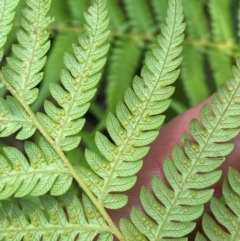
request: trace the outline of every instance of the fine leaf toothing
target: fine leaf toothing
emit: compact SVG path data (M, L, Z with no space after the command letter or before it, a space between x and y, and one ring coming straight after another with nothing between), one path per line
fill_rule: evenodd
M238 49L231 25L229 10L233 5L231 1L221 0L197 1L179 0L141 0L135 1L119 0L53 0L50 8L51 0L26 0L20 29L16 33L17 39L12 37L15 31L10 31L13 23L15 29L19 27L18 17L14 18L15 7L18 13L18 0L0 0L0 56L2 68L0 72L1 85L6 86L0 90L0 137L8 137L15 147L0 145L0 241L111 241L115 240L126 241L188 241L188 235L195 227L195 220L202 215L205 203L209 201L215 220L205 213L203 217L203 234L198 233L194 241L217 241L239 241L239 226L240 174L231 168L223 186L223 197L220 201L212 196L213 190L208 188L219 180L222 171L216 170L235 146L228 141L239 133L240 113L240 58L233 70L233 76L212 98L212 103L204 105L200 112L200 120L192 119L189 132L182 135L181 145L175 145L171 156L162 164L166 182L155 175L152 180L152 190L142 187L140 198L143 208L132 207L130 219L122 218L118 227L108 214L107 209L119 209L125 206L129 197L124 192L132 188L137 180L136 174L142 167L144 157L149 150L149 144L154 141L165 118L162 113L169 107L174 89L172 83L178 78L180 70L182 45L184 41L184 61L182 78L189 103L197 103L206 96L210 88L203 83L210 78L209 71L205 71L206 58L214 73L213 77L216 84L222 83L230 69L234 49ZM166 24L162 26L161 34L147 55L140 76L134 78L132 86L125 91L124 100L117 105L115 114L108 114L106 127L104 123L105 112L98 102L99 96L94 97L102 72L104 77L101 87L107 82L106 101L107 108L112 109L115 104L116 94L123 97L124 81L127 86L131 76L137 72L141 58L159 27L166 17ZM85 160L80 159L75 147L79 147L81 131L85 123L84 114L88 111L98 120L96 127L89 121L83 136L82 147L86 144ZM86 23L85 30L78 36L77 44L72 44L73 54L66 53L62 61L60 55L72 46L61 48L61 44L74 42L76 32L83 29L82 23L85 17ZM109 134L96 133L95 141L100 154L88 149L94 148L93 133L86 135L89 130L106 128ZM176 94L174 104L176 112L186 108L187 103L182 103ZM206 12L204 6L208 8L213 33L211 37L208 25L204 22ZM103 72L109 45L107 41L109 34L113 44L109 54L109 63ZM56 13L56 22L51 25L52 19L46 15L49 10ZM187 38L184 40L183 7L187 24ZM38 98L38 92L47 90L49 81L51 96L43 103L48 96L48 91ZM19 43L12 46L12 56L7 58L9 47L16 39ZM111 10L110 15L110 25L113 31L108 31L108 6ZM58 70L62 68L59 61L66 66L58 78ZM12 138L26 140L22 146ZM85 15L77 16L89 6ZM75 167L66 157L74 159ZM44 108L45 113L34 113ZM129 54L130 58L131 65L126 61ZM52 57L46 64L47 55ZM44 76L42 69L49 74Z
M165 119L161 112L166 110L171 102L169 98L173 93L174 87L170 86L177 78L179 74L179 66L183 58L179 57L182 49L181 45L183 38L183 32L185 28L183 21L182 5L180 0L170 0L168 15L166 20L167 24L162 29L162 36L158 36L158 42L153 46L152 51L146 56L146 66L142 69L141 78L136 76L133 81L133 89L128 88L125 93L124 102L120 102L117 106L116 111L116 115L110 113L107 118L107 129L113 142L109 141L107 137L97 131L95 141L98 148L104 158L99 156L90 150L86 150L86 159L92 170L80 167L77 170L80 176L93 193L97 196L100 203L104 206L111 209L117 209L126 205L128 199L127 195L118 193L112 194L112 192L122 192L131 188L136 182L136 174L142 166L142 159L147 153L149 149L148 145L157 137L159 128Z

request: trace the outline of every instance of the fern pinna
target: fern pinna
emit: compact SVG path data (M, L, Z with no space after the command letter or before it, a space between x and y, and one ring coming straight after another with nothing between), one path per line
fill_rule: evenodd
M163 168L168 185L156 175L152 180L152 192L143 186L140 195L143 210L132 208L129 220L121 218L119 230L105 209L120 209L128 203L128 196L123 192L134 186L137 180L136 174L141 169L144 157L149 150L149 144L154 141L164 120L163 112L169 107L174 88L171 84L178 78L180 71L182 44L184 37L183 8L181 0L169 0L166 22L162 27L162 34L146 56L145 63L140 75L134 78L132 87L125 90L124 101L118 103L115 114L109 113L106 124L109 137L97 131L95 141L100 154L87 149L85 155L87 164L73 166L64 153L78 147L81 139L79 134L85 122L83 116L89 108L91 99L94 97L109 46L107 40L110 33L107 0L93 0L84 17L86 22L85 30L78 35L78 44L72 44L73 54L66 53L63 60L65 67L61 73L61 84L49 83L51 101L46 100L44 104L45 113L34 113L30 106L38 99L38 86L43 78L42 69L46 62L46 55L50 47L48 26L53 20L47 16L51 0L25 0L27 6L23 10L22 28L16 33L18 42L12 48L13 56L6 58L7 64L0 72L1 85L6 87L11 95L0 99L0 137L6 137L16 133L16 139L25 140L35 135L36 129L41 134L37 144L29 141L24 142L24 154L15 147L5 146L0 157L0 240L86 240L111 241L115 237L119 240L173 240L184 241L188 240L187 236L195 227L195 220L202 215L205 203L211 199L214 190L207 188L219 180L221 172L218 168L233 148L233 143L226 143L238 134L240 92L239 88L240 72L240 59L233 69L234 78L230 79L212 98L212 103L204 105L200 113L200 120L192 119L189 132L182 135L182 145L175 145L172 151L172 156L164 161ZM239 194L239 173L231 168L223 187L223 192L227 206L213 197L211 201L211 208L217 220L224 223L230 234L225 231L206 213L203 218L203 228L206 235L212 240L236 240L239 234L238 206ZM3 58L3 48L11 26L18 0L0 0L0 57ZM138 1L123 1L130 18L135 20L142 16L147 8L146 1L142 0L135 13L133 7ZM137 34L147 30L149 35L153 34L151 15L147 10L143 26L135 21L131 21L132 27ZM74 178L82 190L81 197L74 195L70 189ZM134 44L133 39L121 37L118 42L126 48ZM151 1L155 12L162 12L158 1ZM196 240L205 240L204 234L197 233ZM202 57L194 49L190 49L193 56ZM110 23L117 25L122 22L119 16L115 23ZM139 49L136 48L136 59L140 58ZM69 1L69 6L75 6L75 1ZM184 43L184 55L189 50ZM82 22L82 18L73 23ZM115 5L109 4L112 10ZM188 72L183 73L185 79ZM77 18L74 8L73 15ZM119 54L125 53L119 49Z

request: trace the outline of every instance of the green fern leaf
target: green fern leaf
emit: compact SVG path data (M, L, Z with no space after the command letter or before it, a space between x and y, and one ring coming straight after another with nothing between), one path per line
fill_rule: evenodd
M164 0L160 1L156 0L150 0L150 2L152 6L153 11L156 17L158 22L158 26L159 26L164 23L165 23L166 15L167 17L168 0Z
M107 102L108 109L107 113L114 111L116 106L119 101L123 99L125 90L130 87L131 83L137 67L139 63L141 55L140 49L136 41L130 38L122 38L115 41L115 45L113 48L108 71L107 85L108 83L107 92L107 98L106 102ZM124 81L122 81L122 76L118 73L124 73ZM121 61L124 59L124 62Z
M186 15L187 29L186 29L188 41L184 44L183 53L182 73L181 75L183 86L190 103L190 106L194 106L203 100L209 95L208 86L205 82L204 67L204 61L203 48L194 45L195 41L200 41L205 42L209 39L209 35L207 25L204 14L203 7L201 1L195 0L190 1L184 0L183 2L185 17ZM198 66L198 68L195 67Z
M65 33L63 34L61 33L57 35L52 46L51 47L51 54L47 60L47 61L44 68L44 77L42 81L41 80L41 85L39 91L38 99L35 101L31 107L34 112L35 112L41 108L44 101L45 100L50 96L49 83L52 82L54 83L59 82L59 78L60 74L61 71L64 66L64 64L62 61L65 52L67 52L71 51L71 44L76 41L77 37L77 33L68 32L70 33Z
M0 98L0 119L1 123L0 130L0 137L5 137L9 136L17 131L19 131L16 137L16 139L23 140L28 138L32 136L35 132L36 128L33 123L33 122L29 117L26 112L20 104L16 99L10 96L7 96L6 100Z
M230 9L230 2L226 0L212 0L208 2L209 10L212 19L211 24L212 22L212 29L214 41L219 44L232 45L235 43L235 40L232 27L233 25L231 20ZM215 83L217 87L218 87L225 83L225 79L227 79L231 74L231 65L232 67L231 59L231 55L230 57L231 52L228 48L224 49L220 49L219 47L215 47L209 51L209 60L214 76ZM219 61L214 61L217 59Z
M195 241L206 241L205 237L200 233L198 232L196 236Z
M209 39L209 31L207 25L206 19L204 15L203 1L194 0L190 1L186 0L183 0L184 16L185 14L187 25L186 31L189 39L194 41L195 40L205 41Z
M212 97L212 107L208 104L204 105L200 112L201 123L198 119L193 119L190 124L191 138L188 133L183 134L182 139L183 151L180 146L175 145L172 152L172 158L167 158L164 162L163 169L166 179L172 188L167 187L163 180L156 176L152 180L152 186L153 192L159 201L155 200L154 196L144 188L141 189L140 197L143 207L147 214L155 221L151 228L146 224L150 223L143 221L149 217L146 215L144 220L136 217L136 215L139 217L145 215L140 209L137 214L133 209L131 213L131 219L138 230L151 240L159 240L166 237L171 238L179 238L188 234L194 229L195 223L192 222L202 214L203 210L203 204L210 200L214 190L206 188L217 182L221 176L221 171L214 169L220 166L226 157L233 149L233 144L227 142L239 134L237 118L239 118L240 112L238 107L240 102L239 98L240 92L240 59L237 60L237 67L233 67L233 72L234 78L230 79L225 86L222 87L217 94ZM207 228L212 230L215 226L214 222L208 219ZM178 233L173 231L178 229ZM194 141L190 141L193 137ZM146 228L143 229L144 224Z
M127 0L123 0L124 6L129 17L130 22L129 22L132 28L132 32L137 33L146 33L150 35L152 34L155 29L154 24L152 17L152 15L146 0L130 0L132 1Z
M110 29L118 32L122 32L126 28L127 24L126 19L120 5L117 0L108 0L108 5L110 21Z
M230 7L230 2L227 0L210 0L209 2L208 0L208 5L212 20L211 22L212 24L212 29L214 40L217 42L234 43L235 41L232 27L233 25L231 21L231 17L230 12L231 14Z
M204 68L203 63L203 54L200 49L198 49L194 46L190 45L192 44L185 43L184 45L183 52L183 59L181 76L184 88L184 89L189 100L191 106L193 106L199 103L206 98L209 94L208 88L205 82ZM198 68L195 67L198 66Z
M82 12L86 12L89 5L90 5L91 1L89 0L69 0L65 3L67 3L71 16L71 21L73 25L78 26L83 26L84 22L85 22L84 15L78 13Z
M210 203L210 207L212 212L213 212L214 216L219 223L215 222L209 215L205 214L202 221L204 231L211 241L216 239L223 240L229 240L233 241L239 239L240 211L240 182L239 184L240 173L236 170L230 167L228 174L228 178L224 181L223 188L223 193L226 203L226 205L218 199L213 197ZM224 226L228 232L222 229L222 227L218 223Z
M35 240L49 240L56 241L60 239L63 240L75 240L78 236L78 240L83 241L93 241L91 240L101 241L105 240L112 241L113 237L109 230L109 229L101 215L97 211L94 206L86 196L83 196L83 207L75 195L69 194L63 195L63 200L66 205L67 214L65 212L57 201L53 197L46 195L40 198L43 207L45 212L44 212L35 204L29 201L21 200L20 202L22 210L15 204L9 201L2 201L2 208L0 214L1 225L0 226L0 238L6 240L20 240L24 239ZM95 237L100 233L99 237Z
M7 40L7 36L10 31L12 27L12 25L11 23L15 15L15 13L14 11L18 4L19 0L4 0L0 1L0 23L1 21L0 30L0 61L2 60L3 56L3 47Z
M45 102L44 107L47 115L39 113L37 115L38 118L43 127L48 130L48 132L62 150L68 151L78 146L80 141L80 136L77 135L84 125L85 119L81 118L85 113L89 107L89 102L97 91L94 88L98 82L101 76L99 72L104 65L106 60L103 56L107 53L109 45L104 44L109 35L109 31L106 31L109 21L107 17L107 5L105 0L95 2L89 9L88 12L85 16L87 22L86 29L83 33L80 34L78 39L80 46L73 45L74 56L65 53L64 62L68 70L62 70L61 79L64 88L55 83L50 83L50 91L53 96L61 107L62 108L55 107L55 105L48 101Z
M0 156L1 181L0 182L0 199L5 199L14 194L15 197L22 197L28 194L35 196L40 196L50 191L50 195L60 195L66 192L69 188L72 182L72 177L69 173L67 168L64 167L61 160L57 155L51 146L47 143L45 139L41 138L40 141L40 145L41 149L34 144L29 142L25 142L25 150L28 156L29 162L20 151L13 147L4 147L3 149L8 159L8 161L2 156Z
M133 84L133 90L130 88L126 90L124 98L125 103L121 102L117 105L116 115L109 114L107 120L107 127L109 134L114 142L109 141L107 137L100 133L96 133L95 141L98 148L105 159L102 159L92 152L86 151L86 159L92 170L87 170L79 166L77 170L83 180L98 197L100 201L105 207L113 209L122 207L127 203L127 196L124 194L111 194L111 192L121 192L129 189L136 183L136 172L141 168L142 164L141 160L147 153L149 149L148 145L158 136L158 130L164 119L161 113L167 109L170 103L169 98L173 92L173 87L168 85L173 83L177 78L179 74L178 66L181 62L179 55L181 51L180 45L183 38L183 33L185 26L182 22L183 18L181 10L182 10L180 1L171 1L167 21L168 25L163 28L163 36L158 37L158 44L153 46L153 51L147 55L146 64L142 71L142 78L135 76ZM134 170L122 172L123 170L127 170L130 166L134 166ZM113 200L119 201L114 204ZM179 14L176 9L180 10Z
M42 79L43 75L40 71L43 67L46 61L46 57L44 57L50 46L48 39L49 34L45 29L52 20L48 17L46 15L49 9L51 1L47 0L43 1L37 0L29 0L25 2L27 3L28 7L23 9L23 15L26 17L22 21L23 28L17 32L17 38L19 42L19 45L13 45L12 51L16 57L7 58L8 63L9 67L3 68L3 76L12 86L18 93L19 97L28 104L32 104L36 99L38 95L38 89L33 87L36 87Z

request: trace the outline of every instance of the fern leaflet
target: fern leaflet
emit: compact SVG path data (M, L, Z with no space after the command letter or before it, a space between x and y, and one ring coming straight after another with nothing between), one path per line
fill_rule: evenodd
M25 150L28 156L29 162L19 150L13 147L4 147L3 149L8 159L7 161L1 154L0 157L0 199L6 199L13 195L16 197L22 197L30 194L33 196L40 196L50 191L50 195L60 195L66 192L72 183L72 177L66 167L65 168L62 161L48 142L44 138L40 138L40 149L34 143L28 142L25 143Z
M66 206L67 214L62 208L58 202L51 196L47 195L40 197L41 202L44 212L35 204L26 200L21 200L20 202L23 212L16 204L9 201L1 201L2 207L0 213L0 239L19 241L23 239L26 240L49 240L56 241L60 239L64 241L76 239L80 241L92 240L101 241L112 241L113 237L109 230L109 229L103 218L88 198L83 194L83 206L73 194L65 194L62 198ZM97 239L93 239L100 233Z
M182 137L183 150L179 145L175 145L172 152L172 158L168 158L164 161L163 168L165 176L172 189L168 188L162 179L156 176L152 180L152 186L156 199L152 193L143 187L140 194L141 202L145 211L155 222L140 210L135 207L131 212L131 220L138 230L151 240L167 240L170 238L180 238L188 234L194 229L195 225L192 221L200 217L204 209L203 204L210 200L213 193L213 189L205 189L218 181L221 176L221 170L214 170L221 165L225 158L233 149L233 143L226 143L239 133L238 129L240 116L239 106L240 100L240 59L237 60L237 67L233 67L233 72L234 78L230 79L225 86L222 87L217 94L212 97L212 109L209 104L203 106L200 112L201 123L198 119L193 119L190 124L190 131L194 140L194 142L186 132ZM123 226L132 225L128 220L122 219L120 225ZM125 235L126 238L134 237L132 233L130 237Z
M96 91L94 88L98 82L101 76L99 72L104 65L106 60L103 56L107 53L109 46L105 42L109 35L109 31L106 30L108 26L109 20L107 17L107 6L106 1L96 1L89 9L85 17L87 21L86 30L80 34L78 39L80 46L73 45L74 57L70 54L65 54L64 58L64 62L69 71L63 69L61 76L61 80L65 90L58 83L50 83L50 91L52 95L57 101L61 108L59 108L49 101L45 101L44 106L47 115L38 113L37 116L42 126L47 130L49 135L55 140L55 142L62 150L67 151L71 150L78 146L80 142L80 136L78 134L84 126L85 119L81 118L89 108L91 98L93 97Z
M222 240L235 241L239 240L240 220L240 181L239 183L240 177L240 173L236 170L230 167L228 174L228 178L224 180L223 189L223 193L226 203L227 207L221 201L214 197L212 199L210 203L210 207L217 221L227 229L227 232L218 224L207 214L204 214L203 221L202 219L203 227L204 231L208 237L211 241L218 240Z
M82 167L77 169L81 177L106 208L116 209L122 207L127 203L127 196L124 194L111 194L111 192L121 192L130 189L136 182L136 174L142 166L142 159L147 153L149 149L148 145L157 137L158 133L157 129L163 123L164 117L161 113L167 109L170 103L169 97L172 95L174 88L170 86L177 78L179 74L179 69L175 70L181 62L179 55L182 49L179 45L183 39L183 33L185 26L182 22L183 18L182 11L177 12L176 10L182 9L180 0L170 2L170 9L168 13L167 24L163 29L163 36L158 37L158 44L153 47L153 52L147 55L146 60L146 65L142 71L142 78L135 76L133 83L133 90L129 88L125 93L125 103L121 102L117 105L116 116L110 113L107 119L107 129L114 143L110 142L103 134L97 133L95 139L98 148L105 158L103 159L98 156L93 152L88 150L86 152L86 159L93 171L88 170Z
M48 50L50 46L50 42L48 41L49 33L45 30L46 28L52 20L48 17L46 15L49 9L51 1L47 0L41 1L43 0L29 0L25 3L27 3L28 7L23 9L23 13L26 18L22 20L23 29L20 29L17 33L17 38L20 44L21 45L13 45L12 50L16 57L11 57L7 58L7 60L9 67L3 68L3 75L6 80L11 84L18 93L19 97L28 104L32 104L36 99L38 95L38 89L33 87L39 84L43 77L43 73L39 72L43 67L46 61L46 57L44 57Z
M3 47L7 40L7 36L10 31L12 27L11 23L15 15L14 9L15 9L18 4L19 0L3 0L1 1L0 2L0 43L0 61L2 60L3 56Z

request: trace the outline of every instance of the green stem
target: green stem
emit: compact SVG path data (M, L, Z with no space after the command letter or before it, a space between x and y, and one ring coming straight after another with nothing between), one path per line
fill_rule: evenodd
M238 50L239 46L233 43L225 42L215 42L209 41L205 39L186 39L182 42L188 43L194 46L211 47L215 47L224 50ZM78 33L83 30L83 27L70 26L66 25L56 24L51 24L48 28L52 30L63 31L67 31L76 32ZM154 40L154 37L150 35L146 34L142 34L134 33L128 32L130 33L124 33L124 34L130 38L135 39L147 41L152 40ZM111 32L111 36L116 37L121 37L123 33L118 31L116 30L112 30ZM20 23L14 21L13 25L18 27L19 25L20 27Z
M121 241L125 241L124 237L122 235L108 214L105 209L98 200L92 193L79 176L72 165L67 158L64 153L61 149L48 134L40 123L30 107L19 95L17 91L6 81L2 74L2 72L0 72L0 78L2 82L8 90L21 104L28 114L31 119L32 119L33 123L38 130L54 149L58 155L62 160L64 164L68 169L70 173L78 183L79 185L84 191L99 211L106 221L111 229L112 233Z

